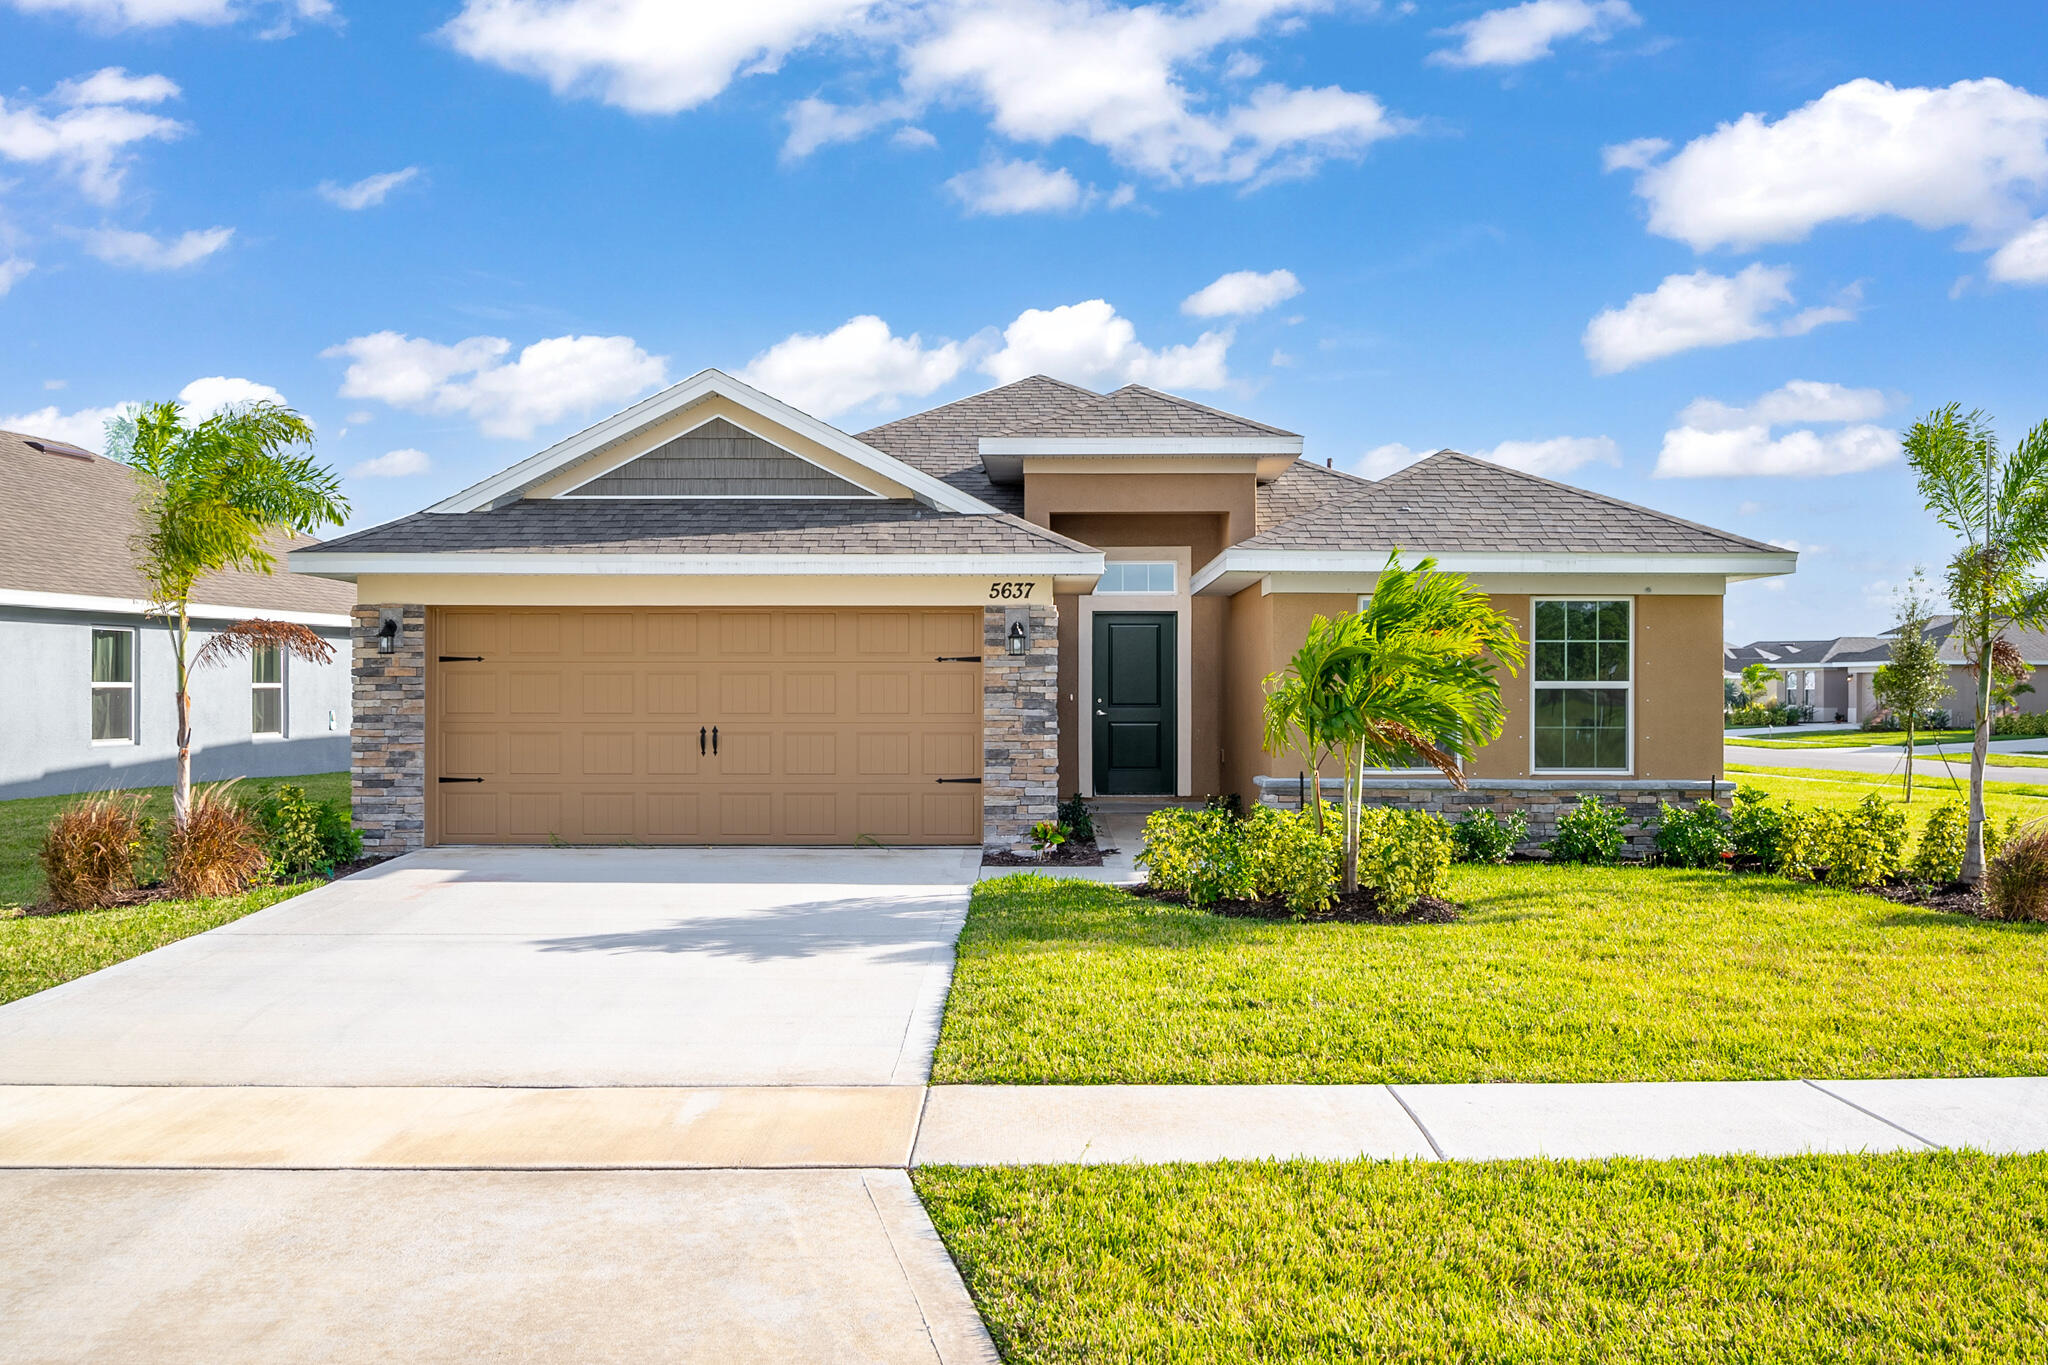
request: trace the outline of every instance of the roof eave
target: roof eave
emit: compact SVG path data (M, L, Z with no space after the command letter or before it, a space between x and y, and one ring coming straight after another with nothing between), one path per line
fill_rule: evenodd
M1672 574L1720 576L1731 582L1778 576L1795 572L1797 556L1794 552L1650 553L1465 552L1434 553L1413 546L1403 552L1411 560L1427 555L1435 560L1439 571L1456 573L1609 575ZM1234 547L1222 553L1195 574L1190 591L1198 595L1230 595L1272 574L1349 574L1377 577L1393 549L1342 551Z
M1049 549L1025 553L985 554L759 554L681 555L614 553L394 552L307 552L303 567L294 556L294 572L351 581L363 574L637 576L874 576L885 577L984 576L1096 578L1103 572L1104 557L1099 551L1069 552Z

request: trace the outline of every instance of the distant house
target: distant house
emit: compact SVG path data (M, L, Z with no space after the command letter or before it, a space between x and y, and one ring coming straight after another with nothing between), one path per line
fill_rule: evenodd
M1815 720L1858 723L1877 709L1871 682L1872 674L1889 661L1894 630L1879 635L1838 637L1833 639L1766 640L1724 648L1724 676L1738 681L1745 667L1760 662L1773 670L1775 676L1766 691L1773 699L1813 709ZM1941 642L1943 659L1948 661L1952 694L1946 705L1959 723L1968 723L1975 715L1976 678L1960 641L1953 638L1957 617L1945 614L1932 619L1927 634ZM2017 696L2013 709L2030 714L2048 711L2048 680L2039 675L2048 665L2048 633L2010 630L2006 635L2034 670L2028 681L2036 690Z
M125 466L58 441L0 430L0 727L0 799L169 783L175 765L173 653L166 623L146 616L145 586L133 568L129 543L138 526L135 480ZM349 624L355 596L352 585L287 573L281 552L277 574L226 573L203 579L194 595L194 651L220 623L257 616L308 624L335 647L333 661L318 666L272 652L193 674L194 776L200 780L334 771L348 767L351 708Z

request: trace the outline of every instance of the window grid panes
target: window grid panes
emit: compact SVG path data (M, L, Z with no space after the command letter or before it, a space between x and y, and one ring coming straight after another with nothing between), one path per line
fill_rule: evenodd
M1157 594L1173 594L1176 590L1177 565L1170 561L1109 561L1095 589L1096 594L1152 593Z
M256 649L252 654L252 733L258 735L281 735L283 731L284 700L282 651L276 647Z
M134 742L134 633L128 629L93 630L91 637L91 676L90 717L92 741L98 743Z
M1625 771L1629 768L1629 714L1632 677L1630 601L1625 600L1539 600L1534 605L1533 656L1533 757L1536 770Z

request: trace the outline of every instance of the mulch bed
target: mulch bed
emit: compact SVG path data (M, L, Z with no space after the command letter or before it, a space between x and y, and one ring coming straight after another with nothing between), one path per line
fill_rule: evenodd
M162 901L180 899L160 883L119 894L109 900L103 909L136 907ZM338 880L389 861L388 854L361 858L352 862L336 866L330 880ZM77 912L73 912L52 904L45 903L22 908L18 913L23 916L52 916Z
M1298 916L1279 900L1254 901L1242 900L1222 901L1203 907L1207 912L1227 917L1314 923L1337 922L1395 926L1457 923L1466 907L1434 896L1420 897L1407 912L1393 913L1381 909L1376 893L1366 888L1339 898L1324 909ZM1161 903L1186 906L1190 903L1184 894L1158 891L1148 886L1139 888L1136 894Z
M1935 885L1901 882L1867 888L1869 893L1899 904L1983 918L1987 918L1980 888L1974 888L1960 882Z
M1085 839L1070 839L1057 849L1043 855L1014 853L1008 850L984 850L983 866L1008 867L1035 867L1056 866L1079 867L1099 867L1104 865L1104 853L1119 851L1100 849L1093 838Z

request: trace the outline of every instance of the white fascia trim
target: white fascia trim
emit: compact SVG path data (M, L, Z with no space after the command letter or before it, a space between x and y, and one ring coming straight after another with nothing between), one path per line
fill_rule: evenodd
M1511 574L1672 574L1721 575L1733 580L1793 574L1797 565L1797 553L1670 554L1666 553L1562 554L1499 552L1454 552L1429 556L1425 549L1403 551L1404 564L1433 556L1441 572ZM1262 577L1277 574L1355 574L1375 577L1385 567L1389 551L1341 552L1226 549L1195 575L1191 590L1199 594L1212 587L1232 592Z
M977 442L980 455L1028 456L1065 455L1240 455L1299 455L1303 449L1302 437L1261 437L1031 438L1017 437L984 437Z
M426 509L437 514L476 511L505 497L516 495L548 475L626 437L641 428L714 395L725 397L809 438L853 462L906 487L943 510L994 515L999 510L800 411L716 369L706 369Z
M0 588L0 606L87 613L147 615L153 612L154 604L145 600ZM253 606L233 606L193 603L188 608L190 618L231 621L258 618L317 627L346 628L352 624L349 615L270 609Z
M699 496L681 495L583 495L578 491L601 479L617 473L636 460L652 453L658 446L628 457L621 462L587 478L561 493L557 497L580 497L592 500L656 500L699 501L718 500L722 495ZM724 419L748 434L816 470L843 483L853 483L837 473L753 430L743 422ZM825 495L814 498L806 496L802 500L879 500L883 495L854 483L862 490L856 495ZM720 418L713 416L691 426L669 439L678 440ZM757 500L798 500L786 495L782 497ZM729 495L736 500L741 495Z
M1101 554L1049 553L1029 555L813 555L791 554L663 555L590 554L457 554L348 553L320 554L305 552L299 571L340 578L376 574L788 576L975 576L1021 577L1101 575L1105 559Z

